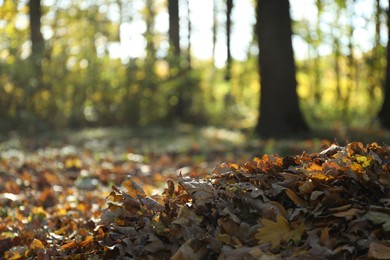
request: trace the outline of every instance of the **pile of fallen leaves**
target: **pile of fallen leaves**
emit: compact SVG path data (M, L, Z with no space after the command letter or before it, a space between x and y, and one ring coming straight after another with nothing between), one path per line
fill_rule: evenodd
M163 194L149 196L130 175L119 185L113 186L107 198L107 207L97 221L85 221L85 226L75 226L69 229L78 230L78 234L72 234L57 247L60 256L72 258L139 259L276 259L284 258L295 259L390 259L390 147L373 143L365 146L361 143L355 142L343 147L334 145L319 153L282 157L275 155L267 155L242 164L224 163L216 167L210 176L203 178L197 177L195 172L190 176L178 176L178 183L169 179ZM54 255L48 247L49 243L31 235L29 256L42 259ZM16 242L8 238L0 238L0 253L4 247L4 258L12 258L15 254L9 244ZM39 225L43 213L37 212L31 216ZM48 227L64 226L64 223L57 223L53 217ZM76 225L74 219L69 219L67 225ZM53 231L51 240L59 239Z
M159 258L164 259L244 259L276 259L288 257L292 259L312 259L337 258L344 259L367 258L386 259L390 258L390 147L374 143L364 147L362 143L355 142L344 147L332 146L320 153L281 157L274 155L266 155L241 165L231 163L218 165L209 179L179 176L178 186L171 179L167 183L167 187L162 195L149 197L131 177L127 178L120 188L114 186L108 198L108 207L102 215L100 221L94 228L93 234L80 241L70 240L61 247L69 254L93 254L103 258L125 257L139 259Z

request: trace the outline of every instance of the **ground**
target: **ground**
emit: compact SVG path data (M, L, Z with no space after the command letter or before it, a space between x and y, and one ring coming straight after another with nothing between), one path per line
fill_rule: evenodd
M276 160L290 156L302 156L323 150L336 141L334 132L321 133L321 138L273 140L261 140L241 131L207 127L182 126L176 129L162 128L128 128L118 129L106 128L66 131L35 135L24 135L13 133L1 137L0 154L0 217L0 255L7 259L38 258L42 259L46 256L67 257L78 255L94 255L101 257L107 253L123 254L114 243L106 242L108 233L113 240L112 219L113 206L122 208L128 194L134 199L137 211L146 210L139 217L149 216L153 221L155 216L150 212L159 211L159 205L165 204L157 198L165 198L165 202L171 205L173 196L187 194L180 203L175 200L181 210L174 208L168 210L176 220L176 225L186 225L177 214L185 214L203 223L207 220L196 219L203 213L183 210L183 205L191 201L206 198L192 195L191 191L204 188L211 189L211 184L205 184L213 178L212 189L216 189L216 183L231 182L230 177L223 176L224 168L237 174L245 163L252 162L255 157L265 160ZM296 236L315 236L303 230L297 220L288 222L286 214L271 220L265 219L260 221L264 227L278 225L285 229L288 235L281 240L301 241ZM379 130L375 132L363 131L355 131L350 140L346 140L346 135L339 135L338 140L343 146L346 142L359 140L366 144L376 141L381 146L383 141L389 143L390 135L386 132ZM286 194L290 200L288 207L303 207L304 196L290 187ZM242 239L234 238L225 230L218 237L218 242L237 247L238 240L244 248ZM185 241L181 236L183 243L176 241L174 246L182 248L178 252L184 253L186 248L195 248L194 240ZM160 239L169 236L162 232L153 244L157 247L149 250L157 253ZM271 244L271 250L279 249L280 237L276 237ZM262 232L268 232L266 228L256 233L257 241L270 242L263 239ZM132 227L123 217L122 222L114 224L118 227ZM226 228L230 219L220 220L216 217L215 221ZM355 214L360 214L357 207L350 206L346 211ZM145 198L152 198L156 203L151 210L149 202L145 202ZM387 247L375 240L372 247ZM240 179L244 183L251 182L251 176ZM280 156L264 158L264 154L279 154ZM293 163L284 163L277 167L291 167ZM241 219L238 224L247 223ZM135 255L139 251L128 253ZM140 223L139 230L144 230ZM132 249L137 242L133 241ZM356 161L362 165L364 161ZM131 241L117 238L121 241Z

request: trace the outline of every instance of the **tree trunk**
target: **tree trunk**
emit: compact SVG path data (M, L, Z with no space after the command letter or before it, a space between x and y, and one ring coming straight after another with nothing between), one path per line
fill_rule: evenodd
M381 18L382 9L380 4L380 0L375 0L375 39L373 48L371 54L367 58L366 63L368 67L368 73L367 78L368 84L368 93L370 97L371 105L374 105L377 99L375 94L376 90L381 89L381 80L383 77L383 73L382 69L380 65L381 55L380 47L381 47Z
M384 94L384 101L382 106L378 114L378 117L381 124L383 128L390 130L390 6L387 10L388 28L388 33L389 39L387 45L387 61L386 76L385 85L383 90ZM389 4L390 4L390 0L389 0Z
M341 70L340 65L341 51L340 40L341 32L340 34L341 29L336 30L334 29L336 28L332 27L333 46L334 58L334 71L336 79L336 99L339 101L337 105L342 105L340 101L342 100L341 85ZM337 5L336 17L336 21L340 21L340 10L341 6ZM337 31L337 36L336 34ZM341 109L342 111L342 106Z
M292 45L292 37L291 21L289 11L289 0L258 0L257 7L257 33L259 49L259 70L261 81L261 89L258 124L255 129L256 133L264 137L278 137L305 132L307 132L308 128L303 118L299 107L296 89L297 85L295 74L295 64Z
M314 86L313 92L314 102L317 106L321 106L321 78L320 59L320 55L318 49L320 41L324 38L322 37L321 24L321 17L323 10L323 5L322 0L316 0L317 12L316 30L317 38L315 41L313 38L314 46L314 50L315 56L313 60L314 64Z
M178 0L168 0L169 25L169 40L170 44L171 54L174 54L175 58L178 59L180 55L180 48L179 19L179 4Z
M226 34L227 54L226 70L225 75L225 80L228 81L231 79L232 55L231 57L231 26L232 24L231 15L233 8L233 0L227 0L226 7L227 7L226 12Z
M156 48L154 42L154 32L155 12L155 8L152 0L148 0L146 1L147 11L147 15L145 16L146 26L145 39L146 37L146 53L147 51L146 58L147 65L153 67L153 73L154 71L154 65L156 58L155 56L156 52Z
M348 47L349 53L347 56L348 71L347 76L346 92L343 98L343 119L348 121L353 118L349 118L349 107L352 96L358 89L359 84L358 75L358 70L354 53L353 35L355 30L354 23L355 12L354 11L353 6L356 2L354 0L350 0L346 5L351 5L351 10L349 15L348 38Z
M187 26L188 34L187 39L188 43L187 50L187 64L186 68L190 71L192 67L191 62L192 64L191 49L191 42L192 30L191 13L190 2L191 1L187 0Z
M212 40L212 55L213 65L215 65L215 56L217 39L218 19L218 15L217 0L213 0L213 22L212 31L213 35Z
M36 80L36 86L40 86L42 83L42 68L41 64L43 56L44 48L44 42L43 37L41 31L41 0L30 0L28 4L29 6L30 31L30 35L32 50L32 57L31 55L32 60L34 76Z

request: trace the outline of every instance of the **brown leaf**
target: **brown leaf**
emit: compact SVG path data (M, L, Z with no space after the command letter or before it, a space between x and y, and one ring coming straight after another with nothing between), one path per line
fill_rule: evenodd
M382 224L384 231L389 232L390 230L390 214L384 212L374 211L369 211L366 215L367 219L374 223L375 224Z
M204 246L200 245L199 246L197 241L195 240L188 240L182 245L181 246L171 258L171 260L203 260L207 252L207 248Z
M285 192L287 195L294 203L296 205L299 207L305 207L305 202L292 190L288 188L287 189L286 187Z
M207 181L203 180L199 180L187 178L181 178L179 183L182 185L187 192L193 199L197 205L204 205L214 199L214 189L212 185Z
M0 239L0 254L2 254L6 251L12 247L12 239L10 238L6 238L4 239Z
M369 258L376 259L390 259L390 246L382 243L376 242L372 242L369 247L368 256Z

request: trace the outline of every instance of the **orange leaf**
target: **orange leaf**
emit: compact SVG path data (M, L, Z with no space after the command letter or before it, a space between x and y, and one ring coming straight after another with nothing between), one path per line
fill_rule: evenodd
M228 164L229 168L230 168L234 170L238 170L239 169L239 165L234 163L230 163Z
M65 250L77 247L79 245L74 241L68 241L67 243L61 246L61 250Z
M145 196L146 195L142 188L129 176L128 176L126 180L122 183L123 187L125 187L127 190L127 194L131 196L133 198L137 198L137 195Z
M84 247L87 246L91 243L93 242L93 236L88 236L83 240L85 241L82 241L80 245L82 246L80 247Z

